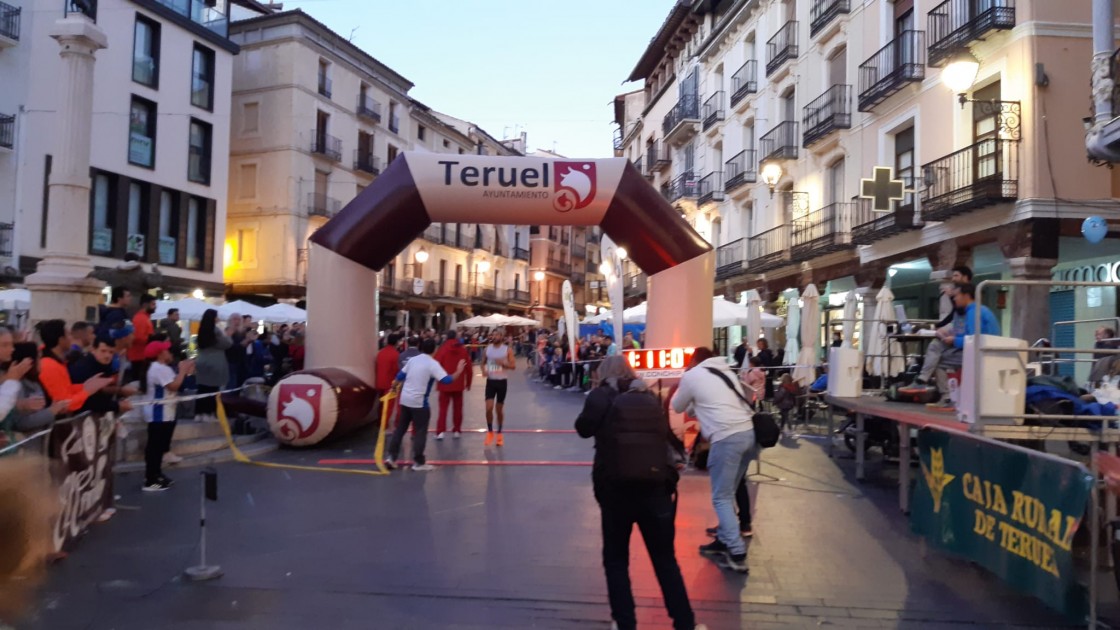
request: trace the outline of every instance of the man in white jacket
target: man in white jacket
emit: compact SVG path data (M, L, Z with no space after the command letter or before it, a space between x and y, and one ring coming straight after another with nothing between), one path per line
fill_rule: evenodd
M714 355L709 348L698 348L694 354L692 364L682 377L676 393L672 398L671 407L678 413L686 412L698 419L702 433L711 443L708 460L713 506L719 519L718 538L710 544L701 546L700 553L713 559L722 566L741 573L748 572L745 545L739 533L739 522L735 513L734 498L736 487L745 474L754 454L755 442L751 410L745 401L746 396L736 384L738 380L725 359Z

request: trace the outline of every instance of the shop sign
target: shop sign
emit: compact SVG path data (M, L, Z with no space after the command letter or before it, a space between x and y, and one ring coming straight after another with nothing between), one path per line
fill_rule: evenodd
M1053 282L1097 282L1120 283L1120 260L1116 262L1077 266L1054 270L1052 274ZM1073 287L1059 285L1051 286L1051 291L1062 290L1067 290Z

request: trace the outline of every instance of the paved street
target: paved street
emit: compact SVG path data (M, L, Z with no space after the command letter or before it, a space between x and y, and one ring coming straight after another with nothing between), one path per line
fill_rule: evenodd
M398 472L389 477L288 471L230 464L219 467L221 497L210 513L211 558L227 571L222 579L201 585L182 582L180 570L197 562L197 473L172 470L179 483L170 493L141 495L136 474L120 477L121 510L112 521L93 530L67 560L54 567L37 618L23 627L36 630L260 629L477 628L609 628L609 617L599 556L598 516L586 466L445 466L431 473ZM1061 627L1063 622L1034 600L1017 595L980 569L923 549L897 510L895 489L889 481L855 484L850 460L829 461L819 439L803 439L766 452L766 471L783 480L756 485L756 536L750 547L750 577L727 574L695 552L713 518L704 475L690 472L683 481L678 524L678 554L698 618L712 629L799 627L937 628L944 627ZM591 443L571 434L510 434L503 449L483 449L481 433L470 433L460 441L432 442L431 459L591 461ZM512 383L507 428L568 429L584 399L580 394L549 391L518 376ZM636 534L632 572L643 628L669 628L652 571ZM368 432L324 450L274 452L269 460L316 465L320 458L369 458L373 440ZM482 391L469 392L468 425L482 427Z

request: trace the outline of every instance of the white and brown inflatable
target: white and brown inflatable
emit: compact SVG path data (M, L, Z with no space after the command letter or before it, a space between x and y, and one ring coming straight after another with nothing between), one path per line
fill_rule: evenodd
M434 222L529 225L598 225L648 276L647 346L652 347L701 346L711 344L711 300L714 277L714 255L710 246L625 158L586 160L417 153L403 153L372 184L312 236L308 287L307 370L287 377L274 388L269 403L269 423L278 440L293 446L308 446L373 421L374 398L371 390L377 341L377 272Z

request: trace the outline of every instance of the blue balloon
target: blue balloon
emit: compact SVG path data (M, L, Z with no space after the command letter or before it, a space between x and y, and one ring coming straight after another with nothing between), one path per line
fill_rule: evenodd
M1082 225L1081 231L1086 240L1091 243L1096 244L1102 241L1108 233L1108 227L1106 222L1102 217L1096 216L1092 216L1085 219Z

